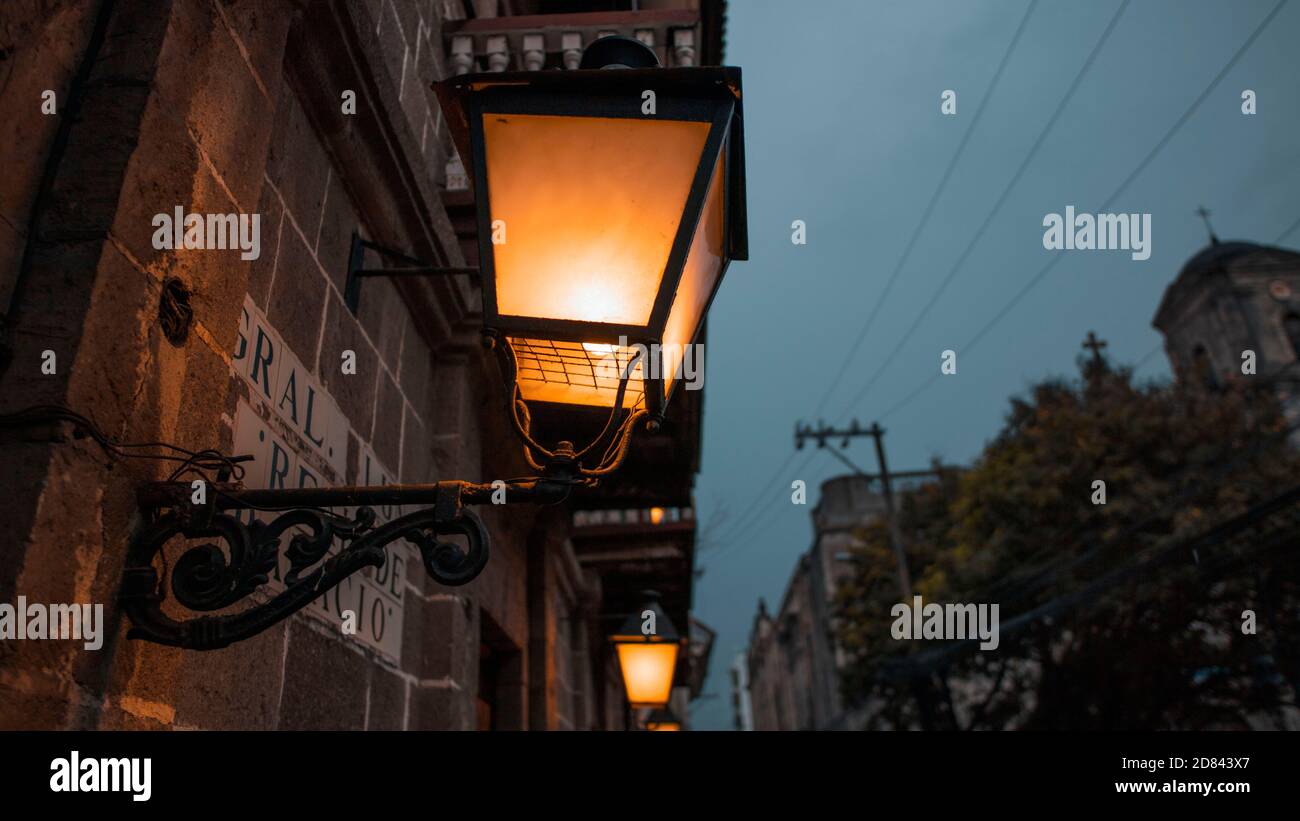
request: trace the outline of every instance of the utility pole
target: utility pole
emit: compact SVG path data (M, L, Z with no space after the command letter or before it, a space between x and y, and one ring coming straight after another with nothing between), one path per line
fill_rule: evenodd
M887 513L888 524L898 567L899 584L904 602L911 603L912 593L909 569L904 551L901 530L898 524L892 491L891 479L887 464L883 443L884 430L874 421L868 432L874 439Z
M884 430L875 421L869 429L862 429L855 418L847 431L837 431L820 423L816 430L796 424L795 439L797 448L802 449L805 439L815 439L820 447L826 447L827 438L842 438L842 447L846 446L851 438L870 436L874 439L880 474L876 477L872 477L855 468L856 473L867 478L880 478L886 505L886 522L896 560L899 588L902 594L902 600L910 605L912 594L910 577L901 530L898 524L892 490L891 476L888 467L883 444Z

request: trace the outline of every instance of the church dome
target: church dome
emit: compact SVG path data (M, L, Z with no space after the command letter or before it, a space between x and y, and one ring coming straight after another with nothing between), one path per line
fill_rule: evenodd
M1271 247L1244 241L1214 242L1193 255L1183 266L1178 277L1179 281L1199 276L1223 271L1230 262L1256 252L1277 251Z
M1168 327L1173 318L1176 306L1198 290L1198 285L1207 282L1212 276L1226 273L1245 257L1260 257L1249 264L1251 269L1281 268L1288 270L1300 269L1300 254L1293 250L1239 240L1221 242L1216 239L1188 259L1177 276L1166 289L1153 321L1155 327L1162 330Z

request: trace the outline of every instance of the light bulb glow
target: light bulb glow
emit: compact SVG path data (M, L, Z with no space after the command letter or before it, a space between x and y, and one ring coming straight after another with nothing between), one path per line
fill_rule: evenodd
M504 225L504 241L493 245L497 310L502 315L646 326L648 322L710 127L706 122L488 113L482 115L491 219Z
M670 697L679 647L676 642L629 642L616 645L628 700L633 706L661 706L667 704Z

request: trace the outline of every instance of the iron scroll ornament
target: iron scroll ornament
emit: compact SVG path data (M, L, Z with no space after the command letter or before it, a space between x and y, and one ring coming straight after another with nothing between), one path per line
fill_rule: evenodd
M364 567L381 567L386 561L385 547L404 538L417 546L427 573L442 585L457 586L470 582L487 566L490 537L478 516L460 506L460 494L467 488L478 491L482 486L453 482L429 486L399 486L389 490L400 495L437 496L436 503L376 527L373 508L361 506L353 519L314 507L287 510L268 523L255 520L248 524L211 506L175 507L141 529L129 548L120 602L132 623L128 637L194 650L220 649L255 635L289 617ZM221 540L226 549L208 541L185 550L169 574L172 597L182 608L202 615L180 621L162 611L167 588L154 564L166 543L174 538ZM268 583L280 559L281 545L289 528L301 529L290 536L284 554L289 566L282 579L286 589L267 600L230 614L204 615L242 602ZM227 508L241 508L238 497L217 490ZM461 535L469 547L465 548L441 537ZM527 495L546 494L546 489L520 488ZM328 552L336 539L345 545L335 553Z
M455 480L426 484L285 489L246 489L238 482L211 482L206 502L194 504L189 483L177 481L147 483L137 495L147 518L129 547L119 601L132 624L126 636L193 650L219 649L251 637L288 618L365 567L382 567L387 559L385 547L402 539L417 545L427 574L443 585L456 586L471 582L487 566L490 536L479 518L464 506L483 504L556 504L565 501L575 487L594 487L602 478L617 470L627 456L634 427L643 420L652 431L663 419L642 409L622 409L635 360L626 364L605 429L583 449L563 440L549 450L532 436L530 414L520 395L513 349L494 334L485 334L485 346L494 349L507 385L506 405L528 464L542 475L486 484ZM194 540L216 539L186 549L170 572L170 585L158 573L166 544L177 537ZM286 536L284 590L261 602L252 598L281 564L281 549ZM376 527L373 505L418 505L422 508ZM227 511L254 510L278 513L271 522L244 522ZM169 587L176 605L198 615L180 621L163 611ZM356 509L352 518L332 512L332 508ZM466 548L446 539L448 535L464 537ZM243 609L209 615L248 601ZM231 457L228 464L250 457ZM330 553L337 540L344 546ZM593 466L583 459L599 457Z

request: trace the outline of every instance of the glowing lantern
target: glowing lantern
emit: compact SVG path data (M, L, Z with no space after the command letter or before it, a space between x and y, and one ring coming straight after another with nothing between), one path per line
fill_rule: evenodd
M628 702L633 707L663 707L669 702L681 640L672 623L660 605L657 594L646 590L647 603L637 612L630 615L618 633L609 638L615 646Z
M458 147L474 182L485 327L501 334L514 350L524 400L611 407L623 372L638 354L644 354L633 368L624 405L659 412L666 403L730 260L747 258L740 70L720 67L660 68L652 50L630 38L606 37L591 44L578 70L472 74L434 84Z

